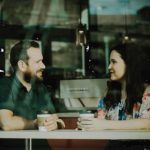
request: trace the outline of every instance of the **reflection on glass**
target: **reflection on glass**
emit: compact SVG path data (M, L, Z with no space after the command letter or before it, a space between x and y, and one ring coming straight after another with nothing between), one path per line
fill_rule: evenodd
M81 67L81 48L76 47L74 43L65 42L61 42L53 41L52 44L52 65L53 67L64 68L69 68L80 69Z
M150 0L104 0L89 0L90 27L91 31L90 32L91 52L91 62L93 62L91 69L95 76L100 77L107 76L108 72L108 67L109 59L108 61L109 54L108 52L113 45L118 42L124 42L128 41L137 42L141 42L148 41L150 36ZM103 54L105 55L100 55Z

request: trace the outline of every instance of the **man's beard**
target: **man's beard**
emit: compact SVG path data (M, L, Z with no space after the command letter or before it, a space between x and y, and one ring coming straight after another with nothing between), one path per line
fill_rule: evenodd
M31 72L27 71L29 72L25 72L24 75L24 80L28 83L32 83L30 84L35 83L41 83L43 81L43 77L41 77L43 76L39 77L35 75L32 75ZM41 71L41 70L40 69L40 71Z

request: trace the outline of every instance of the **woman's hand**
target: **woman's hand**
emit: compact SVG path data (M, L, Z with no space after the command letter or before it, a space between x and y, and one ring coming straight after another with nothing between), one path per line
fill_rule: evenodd
M107 120L102 120L98 118L87 118L89 119L85 118L87 119L83 118L79 118L77 123L78 129L85 130L85 131L89 131L92 130L90 131L95 130L104 130L106 126Z

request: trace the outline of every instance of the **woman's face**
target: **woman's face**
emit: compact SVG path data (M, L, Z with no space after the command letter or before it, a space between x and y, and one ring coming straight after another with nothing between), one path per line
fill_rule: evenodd
M120 81L124 79L126 69L126 65L120 54L115 50L112 50L112 51L110 55L110 60L109 69L108 67L110 74L110 80L116 80Z

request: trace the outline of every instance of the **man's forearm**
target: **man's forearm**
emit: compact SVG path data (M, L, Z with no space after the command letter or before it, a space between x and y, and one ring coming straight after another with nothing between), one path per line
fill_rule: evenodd
M15 116L11 117L11 118L4 121L3 122L5 123L2 123L2 129L5 130L16 130L31 129L35 129L37 125L36 120L27 120L21 117L17 116Z

